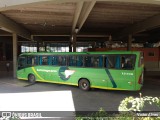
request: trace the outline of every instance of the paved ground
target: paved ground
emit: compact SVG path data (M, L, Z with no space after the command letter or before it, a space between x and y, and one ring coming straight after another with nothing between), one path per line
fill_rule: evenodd
M102 108L107 111L117 111L121 100L122 100L126 97L130 96L139 97L139 93L141 92L143 96L155 96L160 97L160 76L159 72L147 72L147 73L144 80L144 85L141 91L134 92L128 91L113 91L107 90L93 89L90 91L83 91L78 88L78 87L63 85L54 84L44 83L37 83L33 85L28 86L28 82L15 79L14 79L11 77L12 73L10 73L0 72L0 93L14 93L31 92L50 91L64 91L68 90L72 91L73 100L75 109L77 111L96 111ZM158 110L160 109L154 106L147 106L146 105L145 110L154 111ZM29 97L29 102L33 102L34 101L30 98ZM51 96L49 97L53 97L55 96ZM11 98L11 102L13 98ZM46 102L48 98L46 98ZM44 103L41 104L45 104L45 101ZM65 103L65 98L64 101Z

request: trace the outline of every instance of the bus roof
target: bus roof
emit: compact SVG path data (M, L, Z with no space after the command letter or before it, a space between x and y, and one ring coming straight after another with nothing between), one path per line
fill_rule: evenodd
M111 50L113 51L98 52L100 51L96 52L38 52L24 53L20 54L20 56L27 55L84 55L89 54L87 55L92 54L138 54L141 52L139 51L115 51Z

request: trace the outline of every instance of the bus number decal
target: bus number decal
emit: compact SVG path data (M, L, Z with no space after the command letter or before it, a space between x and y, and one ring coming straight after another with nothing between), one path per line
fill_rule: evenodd
M133 76L133 73L130 73L122 72L122 75L128 75Z

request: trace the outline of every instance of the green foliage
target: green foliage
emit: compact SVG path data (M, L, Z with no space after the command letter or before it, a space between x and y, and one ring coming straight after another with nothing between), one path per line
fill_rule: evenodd
M20 120L20 118L16 117L13 117L9 118L9 120Z
M9 117L1 118L0 120L20 120L20 118L16 116L12 116L14 117Z
M150 105L154 104L158 106L159 108L160 106L160 98L156 97L147 96L143 97L141 97L141 92L140 94L140 98L138 98L128 97L121 101L121 102L118 108L119 111L142 111L146 103L150 104Z
M103 108L100 108L98 112L94 113L88 114L85 116L80 116L76 117L76 120L107 120L103 118L106 116L108 116L106 111L103 110Z
M144 107L146 103L151 105L154 104L159 107L160 107L160 99L159 97L155 97L147 96L142 97L141 93L140 92L140 96L139 98L135 97L137 98L132 97L128 97L121 101L121 102L118 108L119 112L119 114L115 114L111 115L109 114L101 108L100 109L98 112L86 115L87 116L78 116L77 115L76 120L160 120L160 117L158 116L159 117L142 116L138 116L138 113L135 112L142 112Z

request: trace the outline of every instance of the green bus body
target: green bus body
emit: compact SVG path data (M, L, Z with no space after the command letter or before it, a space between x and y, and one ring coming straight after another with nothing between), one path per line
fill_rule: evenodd
M88 90L90 88L95 88L115 90L129 90L133 91L140 90L143 84L143 73L144 69L142 53L137 51L110 51L106 52L97 52L65 53L24 53L19 56L17 70L17 79L28 80L32 82L36 81L63 84L79 86L84 90ZM128 61L126 60L130 59L132 66L131 68L124 68L123 62Z

